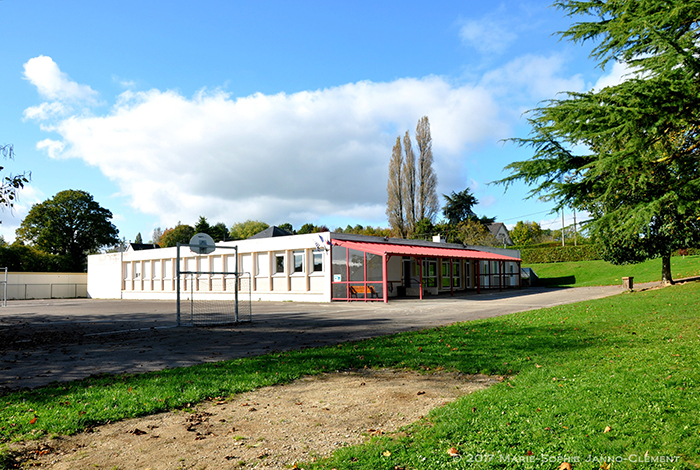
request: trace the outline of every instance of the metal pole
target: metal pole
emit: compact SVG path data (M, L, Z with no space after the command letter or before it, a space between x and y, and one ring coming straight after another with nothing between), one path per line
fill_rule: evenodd
M418 260L420 269L419 274L420 272L419 281L419 287L420 285L419 292L419 296L420 300L423 300L423 267L422 258L419 257Z
M576 213L574 208L573 212L574 230L574 246L577 246L577 234Z
M4 295L3 306L6 307L7 305L7 285L8 269L9 268L5 267L5 274L4 281L5 279L4 286Z
M364 282L364 300L366 303L368 299L367 270L367 253L363 251L363 260Z
M453 262L455 262L451 259L449 260L450 270L450 290L451 296L454 296L453 283L454 285L453 275L454 277L453 268Z
M238 305L239 299L238 291L239 277L239 267L238 250L237 245L234 250L235 261L236 265L235 284L234 294L235 298L235 322L238 323L239 321L239 303Z
M180 292L180 242L177 242L177 248L176 271L176 294L177 308L176 313L177 327L181 326Z
M383 289L383 299L384 303L388 303L388 293L387 289L388 285L387 280L387 270L388 256L385 252L382 256L383 280L382 291Z
M477 295L481 293L481 277L480 268L481 260L476 260L475 266L476 270L475 275L477 291Z

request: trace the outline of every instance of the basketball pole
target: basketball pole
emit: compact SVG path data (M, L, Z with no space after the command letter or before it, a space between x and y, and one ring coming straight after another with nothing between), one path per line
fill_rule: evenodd
M234 254L235 258L236 268L236 283L234 291L235 301L235 322L238 323L239 321L239 304L238 306L239 299L238 286L240 278L239 268L238 249L236 245L235 247Z
M177 301L176 314L177 326L180 327L181 325L180 292L180 242L177 242L176 276L176 303Z

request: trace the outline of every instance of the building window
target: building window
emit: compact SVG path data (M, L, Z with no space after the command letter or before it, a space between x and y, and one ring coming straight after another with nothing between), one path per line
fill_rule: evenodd
M423 265L422 278L424 287L438 287L437 278L437 261L432 259L427 260L423 259ZM421 275L420 266L417 262L413 264L413 273L414 277L419 278Z
M275 255L275 273L279 273L284 274L285 272L285 256L281 254L277 254L279 255Z
M313 255L313 272L322 272L323 270L323 253L321 252L314 252Z
M294 269L293 272L296 273L302 273L303 271L303 252L301 251L294 251L293 254Z

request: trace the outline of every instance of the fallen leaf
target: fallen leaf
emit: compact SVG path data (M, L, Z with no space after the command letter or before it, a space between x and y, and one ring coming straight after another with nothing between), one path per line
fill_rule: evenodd
M541 368L542 366L538 364L534 365L537 367L535 368Z
M612 465L604 462L603 462L600 467L601 469L606 470L610 470L611 466Z
M390 457L391 456L391 452L387 450L382 453L382 455L386 457Z
M572 469L571 465L567 462L562 462L558 468L558 470L572 470Z
M29 423L29 424L33 424L36 423L37 419L37 417L35 417L31 419Z
M460 455L459 451L455 447L451 447L447 452L450 457L455 457Z
M611 427L610 426L606 426L603 432L603 433L607 433L611 431Z

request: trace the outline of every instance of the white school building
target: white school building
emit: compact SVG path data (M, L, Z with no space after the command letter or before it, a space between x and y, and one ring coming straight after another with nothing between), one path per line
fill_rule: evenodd
M472 290L513 288L521 286L519 251L485 247L469 247L449 243L364 236L330 232L296 235L286 235L274 226L246 240L219 242L215 251L206 255L195 254L187 247L180 247L180 272L200 272L196 275L181 275L181 295L207 299L233 298L237 289L251 294L251 300L328 302L335 301L385 301L397 297L411 297L422 298L427 295L448 294ZM176 299L177 247L92 255L88 257L87 293L90 298L118 299ZM237 286L234 272L241 275Z

